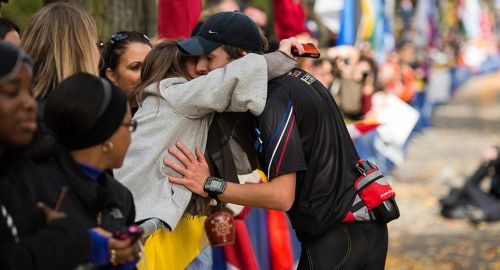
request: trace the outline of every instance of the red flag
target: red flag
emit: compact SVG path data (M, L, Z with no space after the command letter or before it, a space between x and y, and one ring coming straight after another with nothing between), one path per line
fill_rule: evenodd
M290 231L288 227L288 221L286 216L283 212L272 210L267 211L268 222L269 242L270 256L271 260L272 270L288 270L292 269L294 264L292 248L291 247L291 240Z
M253 248L249 237L248 232L245 221L245 219L251 209L249 207L245 207L242 212L235 217L235 243L231 245L223 246L225 261L235 269L248 270L257 270L259 269Z
M158 33L159 37L173 40L189 38L200 16L202 7L201 0L159 0L158 7Z
M276 34L279 39L283 39L295 36L301 33L309 33L305 25L306 20L306 16L302 5L300 1L294 0L274 0L274 25Z
M351 138L353 140L360 137L365 134L376 129L377 127L381 125L381 123L373 121L365 120L361 120L347 125L347 128Z

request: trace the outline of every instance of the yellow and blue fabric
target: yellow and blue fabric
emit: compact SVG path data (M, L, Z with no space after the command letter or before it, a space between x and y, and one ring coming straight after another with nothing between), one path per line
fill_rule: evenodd
M184 216L179 222L173 231L168 231L162 228L155 232L147 238L144 249L145 255L143 259L137 265L138 270L155 270L159 269L180 270L185 269L194 258L200 254L204 247L208 245L204 227L205 217L190 217Z

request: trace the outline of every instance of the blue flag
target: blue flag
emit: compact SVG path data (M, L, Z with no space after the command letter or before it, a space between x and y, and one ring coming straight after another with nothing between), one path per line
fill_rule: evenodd
M341 21L340 29L337 41L337 45L354 45L356 38L356 13L355 0L344 0L344 6L341 12L341 17L340 21Z

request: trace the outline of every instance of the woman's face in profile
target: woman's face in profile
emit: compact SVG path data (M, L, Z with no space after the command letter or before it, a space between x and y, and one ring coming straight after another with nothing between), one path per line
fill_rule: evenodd
M37 127L36 118L36 103L31 93L32 75L32 69L27 63L23 63L15 75L8 80L0 83L0 146L21 146L29 143Z

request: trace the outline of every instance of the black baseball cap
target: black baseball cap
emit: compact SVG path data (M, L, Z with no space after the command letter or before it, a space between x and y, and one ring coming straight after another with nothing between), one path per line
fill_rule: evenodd
M202 25L199 32L194 36L184 41L178 42L178 47L184 52L190 55L203 55L209 53L222 45L228 45L233 47L242 49L248 52L261 52L263 47L263 43L261 39L259 29L252 19L242 13L236 11L234 12L220 12L208 18Z

